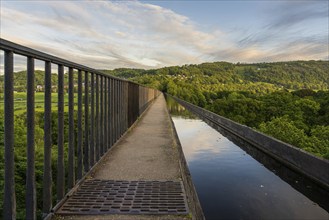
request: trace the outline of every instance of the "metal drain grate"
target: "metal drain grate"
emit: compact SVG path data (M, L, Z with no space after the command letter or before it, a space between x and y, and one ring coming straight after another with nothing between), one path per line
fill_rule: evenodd
M181 182L167 181L126 181L100 180L94 179L92 180L86 180L80 187L65 203L56 213L60 214L80 215L89 214L188 214L188 210L183 186Z

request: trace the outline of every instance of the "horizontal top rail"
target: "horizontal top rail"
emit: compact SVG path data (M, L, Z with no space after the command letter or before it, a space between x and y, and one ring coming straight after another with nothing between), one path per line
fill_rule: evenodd
M139 85L138 83L133 82L120 78L106 74L98 70L79 64L48 54L43 52L26 47L1 38L0 39L0 49L2 50L13 51L13 53L29 57L31 57L44 61L48 61L52 63L63 65L69 67L71 67L78 70L86 71L111 78L122 81L125 81Z

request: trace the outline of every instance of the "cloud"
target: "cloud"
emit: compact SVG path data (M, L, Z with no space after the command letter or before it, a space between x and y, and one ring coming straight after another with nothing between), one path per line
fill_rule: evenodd
M269 29L276 28L288 28L292 26L297 25L309 20L324 19L328 18L329 10L328 5L329 5L327 1L290 1L288 2L282 2L279 6L274 8L269 11L270 14L275 15L272 20L268 26Z
M112 69L121 67L148 68L223 60L234 62L253 62L295 59L299 58L308 59L322 59L328 57L327 50L328 41L323 40L327 32L308 34L308 29L302 25L306 22L322 19L327 16L325 12L326 8L320 4L311 4L283 3L272 9L263 23L263 27L255 31L250 31L245 27L246 31L242 31L238 28L230 32L216 28L212 29L200 28L202 25L186 16L177 13L169 9L155 5L134 1L64 1L59 4L55 1L10 2L1 2L1 37L20 44L92 67L100 69ZM243 25L241 18L236 19Z
M246 31L242 37L238 40L236 45L241 51L231 48L225 52L231 56L243 58L248 62L252 62L275 61L321 59L328 60L329 57L328 22L328 2L319 1L305 2L292 1L294 2L282 2L274 7L272 6L266 10L266 16L262 23L262 27L256 31L250 32Z
M211 47L205 43L213 37L213 35L196 30L188 18L174 13L170 10L162 8L158 6L136 2L101 2L65 2L58 4L52 2L36 5L36 8L42 8L44 10L36 10L29 13L19 10L14 7L10 8L6 7L3 9L2 18L4 25L1 29L2 37L39 49L46 49L47 52L58 54L64 54L59 50L79 54L78 57L86 57L82 54L88 54L99 58L99 55L110 57L107 59L100 59L108 62L107 68L117 68L119 64L128 67L132 65L145 68L168 65L168 63L163 63L166 59L159 59L153 55L157 54L157 50L161 50L164 56L174 56L176 50L184 51L185 54L193 54L193 50L198 52ZM169 64L174 64L174 60L167 59ZM91 65L99 64L99 62L92 62L88 60ZM188 62L188 60L181 59L181 64ZM67 55L63 57L71 57L73 56ZM86 8L91 9L86 12ZM47 13L47 17L43 16ZM14 17L18 19L10 19ZM49 46L49 49L44 48Z

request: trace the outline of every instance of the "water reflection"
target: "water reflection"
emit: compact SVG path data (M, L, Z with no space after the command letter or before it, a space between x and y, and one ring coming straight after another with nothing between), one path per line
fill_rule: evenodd
M203 208L207 219L320 219L329 219L328 212L321 207L328 209L328 192L322 190L304 178L264 154L247 143L219 127L212 124L215 130L199 119L195 116L188 118L189 113L181 106L176 108L174 105L179 105L173 100L167 99L170 104L170 109L174 109L173 119L179 137ZM298 189L301 193L294 189ZM212 123L208 121L209 125Z
M192 113L188 111L182 106L178 104L175 100L167 96L166 97L167 107L169 111L172 116L179 116L183 118L190 119L196 119L197 117Z

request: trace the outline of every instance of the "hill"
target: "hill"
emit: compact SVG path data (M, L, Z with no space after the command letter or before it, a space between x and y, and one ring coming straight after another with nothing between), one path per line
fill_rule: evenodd
M329 61L294 61L292 62L262 63L254 64L234 64L225 62L205 63L198 65L189 65L169 67L152 70L128 69L118 69L104 72L120 77L129 79L144 85L153 87L163 91L238 122L246 125L319 156L329 159Z
M306 88L316 90L329 90L329 61L292 61L290 62L262 63L250 64L235 64L224 62L205 63L197 65L190 65L166 67L152 70L130 69L126 69L104 70L104 72L120 77L132 80L137 82L155 87L159 89L166 89L164 85L173 80L189 83L199 87L203 90L216 91L229 90L252 91L251 84L259 89L266 89L275 90L284 88L291 90L302 89ZM153 81L159 81L160 83Z

